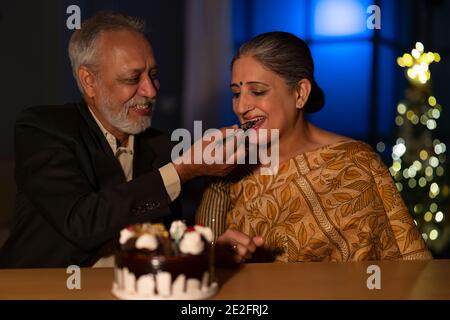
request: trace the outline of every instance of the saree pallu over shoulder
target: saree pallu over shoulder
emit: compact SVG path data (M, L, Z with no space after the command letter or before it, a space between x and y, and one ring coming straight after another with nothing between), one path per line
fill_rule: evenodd
M226 207L221 212L227 212L227 226L241 231L251 236L260 235L266 239L265 249L274 255L274 260L282 262L313 261L351 261L393 259L428 259L432 258L399 193L385 165L371 147L361 141L345 140L313 151L301 154L281 164L278 173L272 176L265 176L254 173L239 180L226 183L226 191L220 196L230 199ZM211 212L219 212L214 208Z

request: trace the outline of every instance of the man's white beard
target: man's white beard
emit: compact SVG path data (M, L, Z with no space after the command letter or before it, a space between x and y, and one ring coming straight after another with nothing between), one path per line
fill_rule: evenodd
M99 98L99 102L98 109L110 124L114 127L120 131L125 133L134 135L143 132L151 126L151 115L147 116L140 116L135 120L129 119L128 114L129 108L135 105L144 104L148 104L151 109L153 108L154 104L154 100L144 97L134 97L131 99L121 107L119 112L116 113L114 112L113 103L109 97L109 95L103 90L101 90L101 94Z

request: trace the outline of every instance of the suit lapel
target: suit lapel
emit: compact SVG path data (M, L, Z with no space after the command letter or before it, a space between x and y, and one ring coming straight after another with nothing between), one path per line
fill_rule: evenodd
M126 181L124 174L119 162L115 157L106 139L88 109L88 107L84 102L78 103L78 108L84 119L88 127L88 131L80 127L80 132L87 147L90 151L92 155L93 169L98 185L102 187L116 185Z
M109 155L110 157L115 158L111 148L108 143L102 132L98 126L96 122L88 108L88 107L84 101L78 104L78 109L84 119L90 130L90 134L97 144L99 148L101 148L103 152Z

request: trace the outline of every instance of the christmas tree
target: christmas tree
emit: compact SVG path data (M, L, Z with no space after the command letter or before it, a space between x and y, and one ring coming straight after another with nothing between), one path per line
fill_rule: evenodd
M433 63L441 61L438 53L424 52L424 45L418 41L411 53L406 53L397 59L397 64L404 69L408 84L404 98L397 104L396 129L396 140L392 150L392 164L390 171L402 196L406 203L428 246L438 256L444 249L448 241L449 235L448 202L450 192L446 162L446 144L437 137L437 129L442 107L432 93L431 73L429 67Z

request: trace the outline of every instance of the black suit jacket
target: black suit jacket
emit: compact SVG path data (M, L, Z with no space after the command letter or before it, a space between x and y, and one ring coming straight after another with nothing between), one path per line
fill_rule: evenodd
M31 107L19 115L15 127L15 158L16 164L15 175L17 187L15 218L10 237L0 251L0 267L16 268L23 267L65 267L69 265L90 266L101 256L112 251L120 230L128 224L146 222L155 219L166 219L173 207L180 218L179 206L177 201L169 206L170 200L158 170L162 166L170 161L171 142L161 133L151 128L135 137L133 171L133 180L127 182L119 163L85 103L60 106Z

